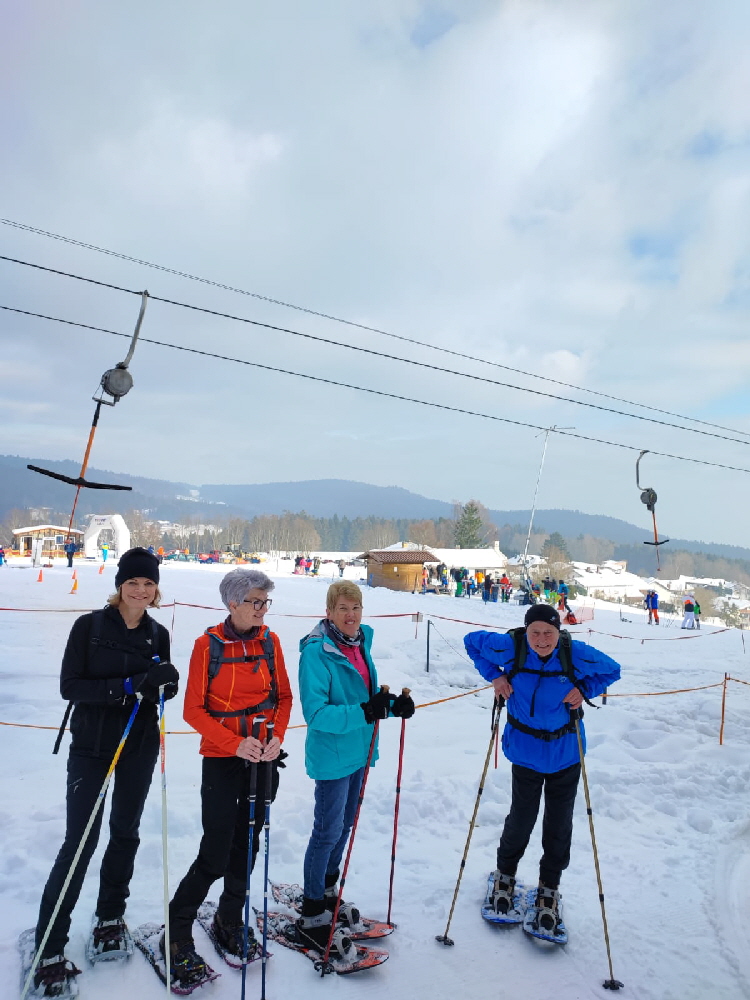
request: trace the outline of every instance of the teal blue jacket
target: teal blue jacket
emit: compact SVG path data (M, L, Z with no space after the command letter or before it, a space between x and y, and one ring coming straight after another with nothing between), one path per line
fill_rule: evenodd
M366 765L374 725L366 723L361 705L378 689L377 673L370 653L373 631L369 625L361 625L364 638L361 650L370 670L371 691L367 690L361 675L328 636L321 621L300 642L299 691L303 714L308 727L305 745L305 765L308 776L317 780L330 780L346 777ZM376 740L371 763L375 763L378 753Z

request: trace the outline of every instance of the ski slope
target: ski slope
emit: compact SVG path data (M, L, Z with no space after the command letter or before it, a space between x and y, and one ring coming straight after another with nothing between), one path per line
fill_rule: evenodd
M750 997L750 968L747 899L750 865L750 686L729 683L723 747L718 744L722 687L660 697L613 698L599 711L587 709L588 768L615 976L626 984L619 996L650 1000L739 1000ZM561 886L570 941L566 948L540 946L516 928L491 927L478 913L509 799L510 766L500 754L498 769L491 766L451 928L454 948L436 943L435 936L444 932L490 735L491 693L485 691L419 709L406 730L393 917L399 929L382 943L392 956L382 968L355 976L319 978L307 960L277 945L268 967L267 1000L322 996L446 1000L462 997L574 1000L613 996L600 985L609 976L583 791L578 796L571 864ZM0 725L0 895L0 963L7 997L15 995L19 972L15 943L20 931L34 923L41 890L63 836L67 737L57 758L51 755L54 730ZM61 566L39 572L17 562L0 569L2 722L57 728L65 708L58 691L59 660L75 613L101 606L113 586L114 566L77 565L78 593L71 595L70 571ZM374 654L382 683L410 687L417 706L473 690L483 683L463 652L462 636L474 626L436 618L431 637L431 670L425 672L425 623L414 624L411 611L510 627L522 622L522 608L464 599L396 593L365 589L365 619L375 627ZM621 663L623 677L611 694L690 688L721 682L725 673L750 682L750 660L739 632L648 627L637 611L621 622L618 606L598 604L594 621L570 630L579 638L590 640ZM400 722L389 719L381 725L380 760L370 776L347 884L347 896L368 916L386 919L395 782ZM277 881L299 881L312 818L313 783L303 773L304 728L291 728L284 744L290 756L272 812L270 868ZM177 733L168 736L169 882L172 890L196 855L200 834L198 735ZM81 1000L149 1000L166 992L139 954L123 967L85 968L83 943L96 895L100 843L76 908L68 954L85 973L79 978ZM277 582L269 625L281 638L295 690L298 640L324 611L327 578L291 577L286 563L262 566ZM161 796L157 770L143 820L127 918L131 924L162 919ZM162 570L163 601L219 607L218 582L228 567L168 563ZM185 672L194 639L223 612L179 605L155 613L173 632L173 661ZM197 1000L239 998L240 974L222 965L199 927L195 944L223 976L195 994ZM537 831L518 873L527 882L535 881L540 847ZM179 697L169 704L168 730L184 731ZM248 997L260 997L260 968L250 969ZM251 889L253 904L262 907L260 864ZM291 725L302 725L300 706L295 703Z

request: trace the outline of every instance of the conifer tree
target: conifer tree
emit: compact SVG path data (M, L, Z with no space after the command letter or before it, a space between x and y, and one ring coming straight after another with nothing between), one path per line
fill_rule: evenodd
M470 500L459 508L454 534L456 547L468 549L481 547L485 531L479 503L474 500Z

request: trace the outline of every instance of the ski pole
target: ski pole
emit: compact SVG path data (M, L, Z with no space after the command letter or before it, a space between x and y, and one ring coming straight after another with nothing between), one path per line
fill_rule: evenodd
M267 937L268 913L269 856L270 840L270 812L272 797L273 774L274 772L273 761L266 761L265 766L265 801L264 824L264 857L263 924L261 970L261 1000L266 1000ZM266 728L267 740L267 745L273 737L274 723L268 722Z
M249 806L248 839L244 917L244 930L242 964L241 1000L245 1000L249 934L250 906L250 886L253 861L253 848L257 783L257 762L245 762L250 769L249 776L248 799ZM261 724L265 721L265 715L256 715L253 720L251 734L257 740L259 736Z
M316 964L316 970L320 967L321 977L332 971L329 961L329 955L346 878L367 781L378 733L380 719L375 719L373 726L373 730L366 762L356 810L349 839L345 860L339 884L339 891L332 916L331 929L322 962ZM388 687L384 684L380 689L387 693Z
M91 830L99 810L104 801L109 783L141 703L141 695L138 694L130 716L126 725L83 833L45 931L35 955L29 972L23 987L20 1000L24 1000L33 981L34 975L58 914Z
M503 697L497 696L493 705L493 718L491 735L469 828L463 856L460 863L459 872L447 923L444 933L435 937L437 941L447 946L453 946L455 942L449 937L448 933L452 919L467 858L486 777L492 753L493 746L498 730L502 708L505 704Z
M395 863L398 822L399 814L400 798L406 719L402 718L399 747L399 753L396 783L396 789L394 809L394 819L389 887L388 909L386 922L392 926L391 917ZM402 688L402 695L407 697L410 693L410 689Z
M163 874L164 910L165 927L164 927L166 984L167 994L171 996L171 955L169 931L169 903L170 899L168 873L168 828L166 774L165 763L165 705L164 684L159 689L159 724L162 806L162 852Z
M596 873L606 949L608 959L610 978L602 984L604 989L617 991L625 985L614 977L607 923L602 882L601 878L590 797L585 764L583 746L579 722L581 709L572 709L571 716L575 725L588 818Z

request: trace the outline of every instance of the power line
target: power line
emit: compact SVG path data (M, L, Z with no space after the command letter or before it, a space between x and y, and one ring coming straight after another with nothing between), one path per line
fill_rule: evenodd
M306 339L438 372L457 376L499 387L508 388L542 397L624 417L746 446L750 445L750 441L745 441L697 428L687 427L639 414L635 414L530 388L453 370L411 359L393 355L370 348L353 345L244 317L155 295L148 295L151 300L212 316ZM142 292L18 259L0 255L0 259L125 293L140 296Z
M353 384L224 355L200 349L165 342L141 336L138 343L149 343L167 348L268 371L353 390L450 412L476 417L539 431L550 432L584 441L637 452L643 451L641 447L601 439L562 429L553 429L529 423L430 401L423 400ZM121 337L130 338L131 334L126 334L100 327L4 305L0 305L0 309L7 311ZM691 457L662 452L649 448L649 454L726 470L750 473L750 469L732 466Z
M523 370L390 332L385 330L275 298L155 263L8 219L0 219L0 223L21 230L76 246L200 283L321 318L337 323L464 359L579 391L682 420L750 437L750 432L683 415L663 409Z

